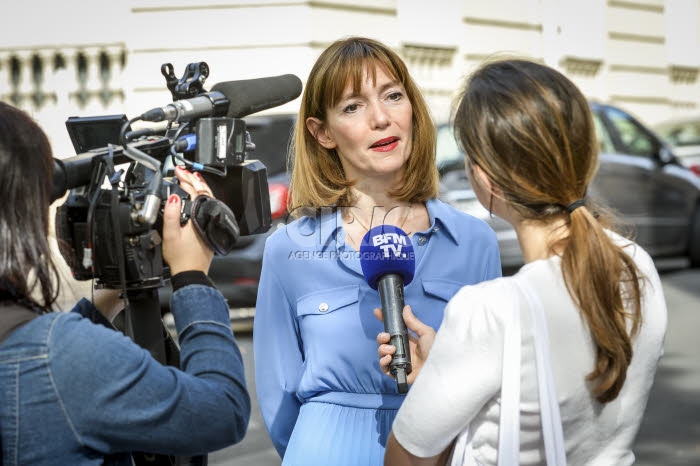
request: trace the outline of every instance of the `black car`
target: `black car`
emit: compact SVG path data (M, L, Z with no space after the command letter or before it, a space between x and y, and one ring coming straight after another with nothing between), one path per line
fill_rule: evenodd
M247 158L260 160L267 167L269 193L271 206L272 226L268 232L254 235L240 237L231 252L225 256L215 256L210 267L209 275L223 295L231 308L232 325L241 320L242 327L247 327L252 318L256 301L264 247L267 237L286 221L287 213L286 207L289 189L289 179L286 169L288 148L296 120L296 114L277 114L264 116L253 116L245 118L246 126L252 141L255 145L255 150L248 153ZM169 291L167 286L159 289L162 306L166 306L169 301Z
M655 258L685 256L689 258L691 266L700 267L700 178L681 164L668 146L651 130L627 112L613 105L591 102L590 106L593 113L600 149L599 170L587 194L613 209L623 224L631 226L634 239ZM441 195L443 200L488 222L497 234L504 268L522 266L523 260L515 232L509 224L500 218L492 217L479 203L467 179L464 168L464 157L454 140L450 125L445 124L438 126L438 164L442 174Z

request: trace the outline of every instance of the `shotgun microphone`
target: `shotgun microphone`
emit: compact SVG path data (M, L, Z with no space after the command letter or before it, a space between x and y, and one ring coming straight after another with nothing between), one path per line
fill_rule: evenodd
M278 106L296 99L301 94L302 86L301 80L292 73L278 76L232 81L215 84L210 91L191 98L176 101L163 107L156 107L142 114L141 118L146 121L157 122L166 120L182 122L204 117L215 117L242 118L250 114Z

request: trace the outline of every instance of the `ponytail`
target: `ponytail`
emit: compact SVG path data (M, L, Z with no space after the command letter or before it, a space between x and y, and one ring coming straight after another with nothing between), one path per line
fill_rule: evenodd
M632 358L632 339L638 332L641 322L640 273L634 261L609 235L587 208L579 208L570 213L569 235L562 256L562 272L567 288L588 326L595 348L595 367L585 378L591 383L591 390L599 402L606 403L616 399L625 381L627 370Z

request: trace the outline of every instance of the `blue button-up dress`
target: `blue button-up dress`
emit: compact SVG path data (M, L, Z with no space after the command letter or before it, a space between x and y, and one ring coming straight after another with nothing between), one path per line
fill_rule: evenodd
M381 465L391 425L404 396L398 393L396 382L382 373L378 363L376 337L384 326L373 314L373 309L381 306L378 292L369 287L363 276L358 252L346 243L340 211L330 210L314 218L304 217L283 227L268 238L265 249L254 323L255 374L258 400L266 427L284 465L325 466ZM440 325L446 303L461 287L501 276L500 258L495 232L483 221L458 211L438 200L429 200L426 205L430 218L430 229L412 234L416 264L414 280L405 287L405 299L419 319L437 329Z

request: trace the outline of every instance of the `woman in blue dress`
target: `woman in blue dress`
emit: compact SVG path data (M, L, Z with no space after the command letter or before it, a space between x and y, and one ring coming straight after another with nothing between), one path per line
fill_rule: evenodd
M441 324L445 304L461 287L497 277L502 273L495 234L485 222L458 211L438 200L438 174L435 161L435 127L424 99L400 57L387 46L368 38L350 38L334 42L320 55L307 80L293 142L290 211L296 219L270 236L266 244L256 308L254 343L257 394L265 425L284 465L383 465L385 444L397 411L404 398L394 381L384 376L377 361L375 337L383 328L372 312L381 305L379 295L364 279L358 253L363 235L376 224L393 224L408 233L415 251L415 278L405 288L405 302L418 311L420 319L435 328Z

